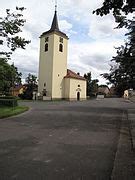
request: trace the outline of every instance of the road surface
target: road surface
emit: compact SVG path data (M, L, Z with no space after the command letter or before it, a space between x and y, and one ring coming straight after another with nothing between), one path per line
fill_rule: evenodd
M102 180L117 179L117 172L119 169L119 180L124 180L123 176L128 180L133 179L134 173L132 176L133 167L129 162L132 157L130 156L130 134L129 123L127 117L127 108L132 108L133 104L122 99L108 99L83 101L81 102L69 102L64 101L48 102L35 101L29 102L21 102L22 105L26 105L31 107L29 111L21 115L5 119L0 119L0 180ZM124 143L125 147L129 147L125 150L128 155L127 162L123 162L130 168L128 174L126 171L127 167L124 169L127 176L123 175L123 168L119 167L121 162L121 157L118 155L122 153L117 150L122 144L121 138L123 138L125 132L126 136ZM121 137L122 124L126 125L126 128ZM116 162L120 160L120 164Z

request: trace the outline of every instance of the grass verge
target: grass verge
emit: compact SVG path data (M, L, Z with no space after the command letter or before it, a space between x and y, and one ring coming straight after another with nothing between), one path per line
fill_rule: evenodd
M22 106L17 106L13 108L11 107L0 107L0 119L3 118L12 116L20 114L28 110L29 108L30 107Z

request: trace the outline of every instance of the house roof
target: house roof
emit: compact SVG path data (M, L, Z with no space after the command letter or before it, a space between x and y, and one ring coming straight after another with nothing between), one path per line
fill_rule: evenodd
M25 86L23 85L16 85L15 87L11 87L10 90L18 91Z
M82 80L87 80L85 78L79 75L72 71L68 69L67 70L67 75L63 78L70 78Z
M41 37L48 34L53 33L55 33L61 36L66 38L67 40L68 38L68 36L64 33L59 30L58 20L57 16L57 12L55 9L55 11L52 23L50 30L43 33L40 37Z

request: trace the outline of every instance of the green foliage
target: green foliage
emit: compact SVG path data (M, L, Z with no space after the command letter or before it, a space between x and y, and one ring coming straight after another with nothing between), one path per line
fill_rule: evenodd
M33 86L33 89L34 87L37 83L37 77L34 75L30 73L29 73L27 78L26 76L26 83L29 85Z
M91 80L92 82L91 77L91 72L90 72L86 74L84 74L84 78L87 80L87 96L90 96L91 88Z
M0 106L5 106L14 107L18 105L17 100L16 98L10 97L0 97Z
M98 81L97 79L92 80L91 76L91 72L90 72L86 74L84 74L84 76L87 81L87 96L95 96L98 90L98 83L97 85Z
M26 90L22 93L24 94L19 95L20 98L25 99L31 100L33 97L33 91L37 91L37 77L36 76L29 73L27 78L26 79L26 83L28 83L24 86L26 86Z
M22 74L18 72L18 69L12 64L13 65L8 64L7 60L2 58L0 58L0 93L4 94L8 94L11 87L13 87L17 84L21 84L21 76Z
M0 118L3 118L15 115L22 113L28 110L30 108L21 106L15 106L17 107L12 108L14 107L0 107Z
M105 78L111 83L115 85L117 93L120 95L123 95L124 90L129 89L135 89L135 21L133 21L135 20L131 21L128 27L129 31L129 33L125 34L128 36L128 40L125 45L117 48L117 56L112 58L112 62L113 60L115 63L115 65L112 65L110 69L110 74L106 73L102 75Z
M127 1L123 0L104 0L103 4L101 8L99 8L92 13L96 13L98 15L102 15L100 16L106 15L110 13L112 11L114 15L121 15L121 12L125 13L127 15L128 13L132 13L133 12L133 8L135 8L135 1L133 0L125 0Z
M12 96L0 96L0 99L16 99L16 97Z
M12 53L12 51L14 51L18 48L26 49L25 48L26 44L28 44L31 42L27 40L24 39L26 38L19 37L18 34L20 32L22 32L21 27L23 27L26 20L22 18L23 16L22 12L26 9L24 7L18 8L20 7L16 7L16 11L14 12L10 12L10 9L6 9L6 17L0 17L0 35L6 42L7 46L10 50L10 52L2 51L0 51L1 56L2 55L4 55L8 58L10 58L10 56ZM3 41L1 38L0 43L0 45L3 45Z
M104 3L103 1L102 7L99 8L93 11L93 13L96 13L96 15L100 15L101 16L106 15L112 12L116 22L119 23L118 28L120 28L124 26L126 27L128 26L128 22L125 15L129 14L127 13L132 13L135 9L135 1L133 0L104 0ZM125 14L124 16L122 15Z

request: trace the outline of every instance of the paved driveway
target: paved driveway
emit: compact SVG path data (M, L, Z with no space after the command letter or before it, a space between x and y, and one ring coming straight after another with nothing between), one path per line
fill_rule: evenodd
M111 177L114 170L114 165L120 137L121 122L127 117L126 111L127 107L132 108L133 104L129 102L126 102L122 99L104 99L102 100L94 100L79 102L68 102L64 101L50 102L22 102L20 103L31 107L30 111L18 116L0 120L0 180L109 180Z

